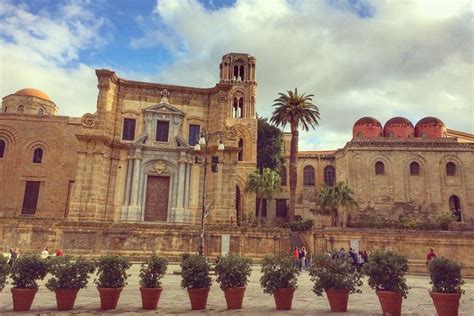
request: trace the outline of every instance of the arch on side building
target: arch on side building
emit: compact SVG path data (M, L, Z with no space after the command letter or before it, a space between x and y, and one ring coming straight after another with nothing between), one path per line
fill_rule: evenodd
M455 219L457 222L461 222L462 220L462 214L461 203L460 198L456 195L451 195L449 198L449 208L452 213L455 217Z

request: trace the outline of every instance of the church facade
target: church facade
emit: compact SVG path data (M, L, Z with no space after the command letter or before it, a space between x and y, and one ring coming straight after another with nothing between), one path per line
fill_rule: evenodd
M96 70L99 91L96 112L84 114L81 118L57 116L58 108L45 93L35 89L23 89L3 98L0 120L0 211L4 217L26 216L67 218L73 220L86 220L140 222L199 223L203 202L210 222L236 222L242 210L253 205L252 196L244 197L242 193L247 174L255 168L257 125L255 108L256 100L256 59L248 54L226 54L220 65L220 82L211 88L198 88L131 81L120 78L111 70ZM208 160L206 179L206 189L203 193L205 144L198 151L194 146L202 135L208 136L207 150ZM224 150L218 150L220 142L224 144Z
M256 94L256 58L247 54L230 53L222 57L219 70L220 80L213 88L199 88L133 81L120 78L111 70L97 70L98 86L97 112L77 117L58 116L59 107L43 92L35 89L22 89L3 98L0 124L0 217L18 217L60 218L77 221L140 222L166 222L180 224L199 224L204 205L208 222L233 224L255 212L256 204L255 196L244 192L247 175L256 167L257 143ZM372 214L394 221L402 216L431 219L445 211L454 211L459 221L472 222L474 216L474 135L447 129L441 120L428 117L414 125L407 119L395 118L382 125L377 119L367 117L357 121L353 128L353 138L341 149L325 151L300 151L298 169L297 215L322 222L329 220L319 215L316 203L317 192L323 184L332 185L340 181L346 181L354 192L358 207L351 215L355 219ZM287 165L281 169L283 191L263 204L263 216L268 226L286 221L289 193ZM284 134L284 157L289 157L289 134ZM195 146L202 136L207 136L207 145ZM204 167L207 146L207 172Z

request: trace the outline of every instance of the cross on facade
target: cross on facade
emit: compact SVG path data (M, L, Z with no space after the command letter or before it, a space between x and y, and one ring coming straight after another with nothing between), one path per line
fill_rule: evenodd
M161 103L169 103L168 98L168 97L170 94L167 89L165 89L161 92L160 93L162 97L161 99Z

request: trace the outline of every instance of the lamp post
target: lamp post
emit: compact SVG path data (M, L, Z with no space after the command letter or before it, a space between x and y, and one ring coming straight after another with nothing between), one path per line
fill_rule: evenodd
M202 198L201 221L200 235L199 254L200 256L204 256L204 230L205 214L206 188L207 166L208 162L209 140L213 137L217 136L221 136L221 131L211 133L204 129L202 130L198 143L194 147L194 151L200 151L202 146L204 146L204 164L203 185ZM219 151L223 151L225 149L224 144L221 137L219 144L217 148Z

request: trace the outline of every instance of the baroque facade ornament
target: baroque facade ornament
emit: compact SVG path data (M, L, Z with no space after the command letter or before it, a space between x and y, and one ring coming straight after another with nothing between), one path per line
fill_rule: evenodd
M152 172L160 175L160 174L164 173L167 169L166 165L163 162L159 161L161 162L156 162L153 166L151 170Z

